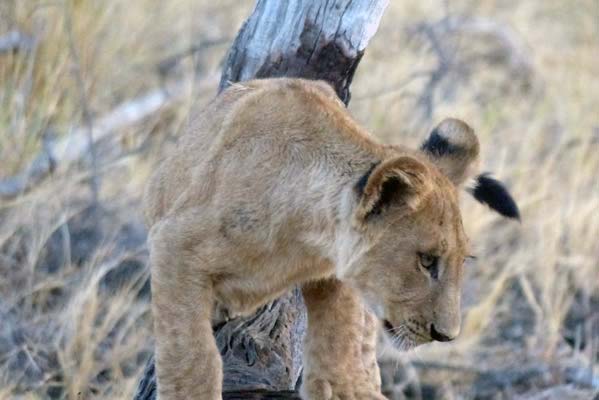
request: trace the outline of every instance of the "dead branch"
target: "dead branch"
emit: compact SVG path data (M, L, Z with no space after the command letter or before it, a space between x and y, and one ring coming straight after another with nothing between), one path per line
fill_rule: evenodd
M167 87L152 90L134 99L123 102L103 116L92 121L94 129L93 141L91 143L88 137L89 129L87 125L73 128L71 132L54 141L50 141L44 146L44 150L34 158L33 162L27 168L17 175L0 180L0 198L12 198L24 192L31 187L38 183L52 172L56 166L66 168L73 162L84 160L89 152L89 146L102 140L127 127L135 124L152 115L162 108L168 106L179 99L184 95L184 82L178 82Z
M183 52L167 58L158 64L157 69L162 79L163 87L151 90L140 96L123 102L101 117L96 119L92 118L85 91L84 81L80 69L79 56L74 45L69 18L69 10L65 12L65 29L69 38L70 53L75 65L75 70L83 116L83 125L71 129L70 134L60 135L60 139L54 140L43 140L42 150L24 170L13 176L0 179L0 199L9 199L19 195L34 186L53 172L55 168L67 168L71 163L86 160L90 162L92 171L91 182L95 199L98 189L97 181L99 173L98 169L99 161L95 149L96 144L107 139L118 139L119 135L113 135L118 131L135 124L154 114L163 107L167 107L183 97L185 85L184 81L170 82L166 79L173 68L184 58L225 42L225 39L210 40L191 47ZM2 40L0 36L0 54L2 47Z

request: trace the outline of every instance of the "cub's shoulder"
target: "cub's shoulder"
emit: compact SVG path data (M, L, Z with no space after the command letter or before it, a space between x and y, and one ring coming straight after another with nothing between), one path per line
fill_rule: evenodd
M291 95L297 98L310 101L318 98L322 101L323 98L336 104L337 106L341 104L334 89L327 82L320 80L312 80L297 78L270 78L268 79L259 79L235 83L231 84L219 97L224 103L233 102L245 97L266 96L270 98L280 100Z

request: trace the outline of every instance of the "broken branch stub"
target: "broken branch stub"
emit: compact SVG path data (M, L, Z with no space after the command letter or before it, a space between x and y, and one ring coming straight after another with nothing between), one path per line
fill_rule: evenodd
M287 1L259 0L252 14L242 27L229 52L220 83L220 91L230 83L257 78L274 77L299 77L311 79L323 79L331 84L345 104L349 104L350 96L349 89L354 73L368 43L376 32L384 11L388 4L388 0L364 0L360 1L342 0L324 2L317 0L291 0Z

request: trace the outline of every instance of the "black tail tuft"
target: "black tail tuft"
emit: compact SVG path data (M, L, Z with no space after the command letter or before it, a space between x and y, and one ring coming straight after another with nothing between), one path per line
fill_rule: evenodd
M489 176L489 174L480 174L477 179L475 187L471 191L471 192L475 199L481 203L488 205L492 209L496 211L503 216L520 220L520 215L518 207L511 195L501 182Z

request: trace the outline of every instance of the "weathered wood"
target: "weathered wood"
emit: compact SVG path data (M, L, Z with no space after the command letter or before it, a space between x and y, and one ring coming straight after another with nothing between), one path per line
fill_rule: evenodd
M256 78L284 76L326 80L334 86L341 99L347 104L350 99L349 88L356 68L369 41L376 32L383 13L389 0L338 0L334 1L308 0L258 0L254 12L241 29L229 53L220 84L221 91L230 82L240 81Z
M216 341L223 359L223 370L224 374L223 391L270 389L271 390L294 390L301 373L301 345L306 326L306 312L300 290L294 290L262 308L252 316L235 319L214 328Z
M230 83L249 79L284 76L326 80L333 86L341 99L347 104L350 99L349 88L356 68L370 39L375 33L388 0L334 0L325 2L318 0L257 0L256 7L239 32L227 56L220 84L219 90L226 88ZM251 317L236 319L214 328L215 335L223 360L224 377L223 388L225 399L298 399L292 390L296 388L301 372L301 348L306 325L306 313L300 291L296 289L290 293L262 308ZM155 398L155 382L153 361L149 363L135 397L136 400L151 400Z

